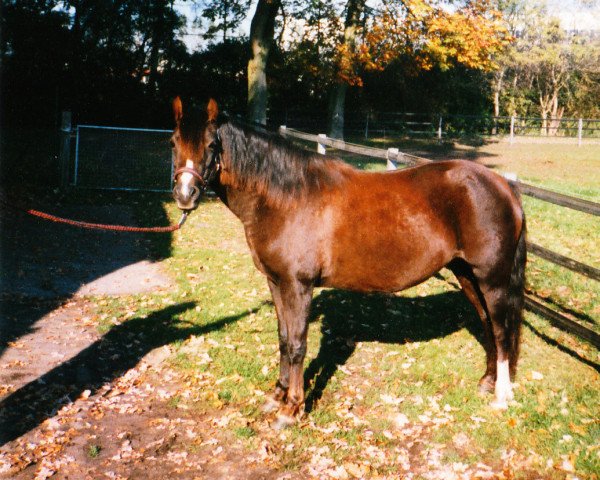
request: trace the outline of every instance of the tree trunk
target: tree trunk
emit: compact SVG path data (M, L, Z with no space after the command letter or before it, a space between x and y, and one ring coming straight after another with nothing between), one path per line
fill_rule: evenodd
M80 87L80 81L83 71L81 58L83 37L81 25L81 7L79 1L72 1L71 6L74 10L74 18L70 33L70 54L69 59L70 63L68 67L69 69L69 85L67 89L68 93L67 109L73 112L80 113L79 105Z
M149 92L153 94L156 92L159 74L160 50L164 42L164 25L162 21L166 13L165 11L167 7L166 1L163 0L154 2L152 11L153 18L152 22L151 41L151 49L148 64L150 72L149 71L148 88Z
M547 136L549 132L548 117L551 111L550 105L551 101L550 95L546 93L540 93L539 96L540 114L542 119L541 128L540 132L541 136Z
M503 82L506 70L504 68L500 68L496 73L494 77L494 82L493 89L494 95L493 99L494 117L494 124L492 130L492 135L496 135L498 132L498 118L500 114L500 97L503 87Z
M346 93L348 88L348 84L340 79L333 89L330 105L329 120L329 137L343 139L345 106ZM365 0L348 0L344 34L344 45L348 46L350 52L354 52L356 41L356 35L360 22L361 17L365 4Z
M153 36L151 49L148 63L150 72L149 73L149 78L147 87L150 93L154 93L156 91L156 87L158 75L159 55L159 45L160 39L156 31L154 36Z
M259 0L251 23L250 36L251 57L248 63L248 121L266 125L267 115L268 93L266 71L268 57L273 41L275 18L281 5L281 0Z
M345 100L348 87L347 83L340 82L335 85L331 96L329 110L329 135L331 138L344 139Z

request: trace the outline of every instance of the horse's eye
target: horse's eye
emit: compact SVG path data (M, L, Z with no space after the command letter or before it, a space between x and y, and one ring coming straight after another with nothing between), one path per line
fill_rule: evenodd
M172 138L170 141L171 148L175 148L176 145L174 140Z

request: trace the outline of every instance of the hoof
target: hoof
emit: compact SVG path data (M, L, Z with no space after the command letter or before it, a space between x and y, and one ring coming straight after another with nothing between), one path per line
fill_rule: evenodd
M493 393L495 389L495 381L493 377L491 376L487 376L482 378L479 382L478 387L478 392L481 394L486 394Z
M268 397L265 403L262 408L262 412L265 413L271 413L278 410L281 406L281 402L271 397Z
M506 400L493 400L495 401L491 402L490 407L494 410L500 411L504 411L508 409L508 404Z
M490 405L492 409L499 410L508 410L508 404L514 397L513 393L512 388L507 388L509 389L499 391L496 389L495 399Z
M289 415L278 414L275 420L272 425L272 427L276 430L282 430L289 427L294 425L296 422L295 418L288 416Z

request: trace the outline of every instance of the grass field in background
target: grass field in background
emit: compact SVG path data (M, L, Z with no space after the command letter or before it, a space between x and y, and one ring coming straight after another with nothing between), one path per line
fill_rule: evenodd
M212 388L199 387L174 403L174 408L191 408L199 413L240 412L241 417L231 422L230 431L250 453L268 441L282 471L310 473L316 462L332 462L360 475L395 474L405 471L429 471L443 476L445 470L485 474L487 468L504 470L507 478L596 478L600 470L599 375L600 354L596 348L555 328L536 315L526 312L521 361L515 390L516 400L506 413L497 413L487 407L491 398L476 395L476 383L485 368L479 321L447 272L443 275L447 280L433 279L398 295L361 294L325 289L315 291L309 335L309 348L305 365L309 412L300 425L276 435L270 434L260 406L276 380L278 368L277 323L266 282L253 266L239 221L219 201L205 201L174 237L170 257L163 262L177 279L177 290L167 294L113 299L103 307L105 316L116 315L125 308L139 316L149 314L172 302L194 301L196 306L178 317L182 329L195 325L209 333L176 343L172 363L186 379L202 374L213 381ZM523 199L532 241L598 266L596 218L527 198ZM597 329L599 288L596 283L530 256L527 287L555 307L589 327ZM597 198L596 171L585 172L581 164L555 174L542 162L519 169L520 162L498 154L493 158L496 165L508 165L527 181L546 178L560 186L562 174L576 187L589 198ZM353 157L352 163L380 169L384 164ZM172 221L179 215L171 201L164 204ZM596 165L592 151L587 165ZM540 179L536 184L551 188Z

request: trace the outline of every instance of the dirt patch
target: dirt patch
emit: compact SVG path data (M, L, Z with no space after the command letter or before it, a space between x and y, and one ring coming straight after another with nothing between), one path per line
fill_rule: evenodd
M177 399L184 394L179 375L163 362L171 354L168 346L154 350L133 368L114 381L106 383L93 392L87 388L35 428L4 446L0 451L0 478L28 479L35 478L150 478L263 479L282 478L281 473L269 461L267 452L259 448L254 455L248 455L241 441L229 432L223 430L223 418L229 415L236 416L238 412L216 411L199 415L176 407ZM290 479L299 477L289 474L284 477Z
M69 360L79 352L100 338L98 330L88 317L90 306L86 300L79 299L60 306L38 319L26 334L14 335L15 339L5 344L6 348L0 357L0 392L3 396L17 390L27 384L35 381L54 368ZM2 302L5 308L2 318L8 329L18 324L21 315L26 315L31 307L32 299L22 299ZM46 306L50 308L54 306L52 302L41 302L37 304L42 308ZM3 330L3 336L11 334L8 330Z

